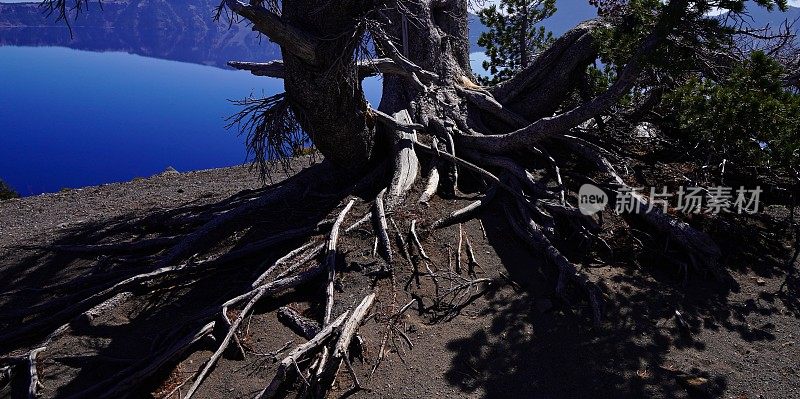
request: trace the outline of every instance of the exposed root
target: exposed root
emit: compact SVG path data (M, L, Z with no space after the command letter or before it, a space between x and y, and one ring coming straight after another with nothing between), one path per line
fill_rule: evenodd
M22 325L15 329L0 336L0 344L5 345L10 345L22 339L28 339L47 330L48 328L61 323L68 322L88 312L89 316L82 316L91 318L93 313L91 309L96 308L106 312L122 302L116 295L135 290L146 284L151 284L156 281L180 277L187 278L193 274L206 273L224 266L257 252L273 247L288 240L308 235L314 229L310 228L301 228L284 232L274 236L251 243L239 249L212 260L193 264L184 264L162 267L152 271L128 277L118 282L109 284L98 292L77 300L72 296L55 299L40 305L26 309L26 314L37 314L53 309L59 309L54 312L38 319ZM190 284L196 280L188 279L183 282Z
M389 239L385 208L384 203L384 196L386 191L384 188L377 196L373 208L372 214L376 231L377 238L380 245L381 253L391 268L393 260L392 247Z
M320 325L315 321L304 316L291 307L283 306L278 309L277 314L278 320L280 321L305 339L311 339L319 333L321 329Z
M395 334L398 331L396 325L401 319L406 311L416 302L419 300L415 298L402 307L394 314L390 315L386 323L386 327L377 357L369 375L369 380L380 365L386 354L386 345L391 335Z
M407 191L411 189L417 178L419 171L419 162L413 144L417 140L416 131L404 132L399 130L395 132L394 149L394 168L393 175L388 192L388 205L390 209L396 204L400 202ZM392 117L404 125L408 125L412 122L407 110L401 110Z
M343 361L349 363L349 353L348 349L357 329L361 324L372 305L376 295L373 293L366 296L347 318L342 327L337 341L332 351L330 360L326 365L326 369L322 371L321 375L327 379L320 388L319 397L324 397L326 392L333 383L340 367ZM360 388L360 384L354 373L351 373L357 388Z
M220 312L219 323L217 326L221 326L219 333L215 333L221 342L224 342L230 332L234 329L234 333L231 338L233 359L244 360L246 356L245 352L238 337L235 332L236 327L230 319L228 312L228 306L223 306Z
M11 382L12 375L11 373L12 369L22 370L16 377L17 381L12 386L12 397L36 399L38 390L41 386L37 368L37 356L47 348L44 344L21 355L0 357L0 372L3 372L5 377Z
M524 188L537 198L542 199L552 199L556 198L555 194L548 190L546 186L540 182L527 170L521 165L510 158L495 155L485 154L473 151L465 151L465 156L473 160L482 164L486 164L506 171L515 177L519 181L524 183Z
M312 184L317 181L327 181L325 173L330 171L321 164L302 171L290 180L231 210L227 211L212 219L183 239L166 253L159 262L157 267L162 267L173 265L190 256L221 237L234 225L242 219L263 209L289 198L302 198Z
M449 215L436 221L431 225L431 229L438 229L450 226L457 223L462 223L468 220L475 218L478 213L493 199L496 192L496 188L490 188L482 198L473 202L467 206L453 212Z
M438 188L440 180L439 172L438 167L439 164L435 159L432 165L428 176L426 180L427 182L425 187L418 201L420 203L427 204L435 194ZM434 137L434 142L431 148L438 148Z
M82 313L79 317L88 322L90 322L97 317L113 309L132 298L134 296L132 292L127 291L123 291L103 302Z
M559 282L557 286L557 291L563 298L565 294L564 287L564 280L568 279L587 292L592 306L594 323L599 325L602 319L603 297L599 287L587 277L554 246L546 236L539 225L534 221L528 208L516 202L512 204L506 202L504 208L508 220L516 234L538 252L542 253L557 267L559 274Z
M469 239L469 237L465 237L466 241L466 252L468 260L468 273L472 276L476 275L475 271L475 267L482 269L475 256L472 245Z
M709 272L717 279L721 281L725 279L724 272L716 265L721 253L719 248L708 235L673 217L654 207L650 209L648 199L632 190L629 186L616 171L613 165L597 150L589 143L572 136L566 136L564 141L579 154L594 163L598 169L609 175L617 186L630 192L636 208L635 215L642 218L648 225L669 237L690 253L690 259L697 259L701 262L696 266L702 267Z
M333 306L334 296L334 284L337 252L336 248L339 235L339 229L345 217L356 201L352 198L338 216L332 228L327 242L325 266L328 274L326 289L326 302L323 325L327 325L330 321Z
M307 342L297 347L285 358L281 362L272 380L256 397L256 399L267 399L274 398L277 394L281 386L292 372L300 371L296 364L308 356L310 352L319 348L336 333L350 312L345 312L322 328L319 333Z
M419 253L424 260L430 261L430 257L426 253L418 236L415 228L416 224L416 220L412 220L410 226L410 236L412 237L412 241L417 249Z
M67 306L47 317L23 325L0 336L0 342L6 345L28 337L32 333L40 333L49 326L66 321L96 306L103 306L102 303L113 298L117 294L145 282L148 282L157 278L168 275L182 272L186 269L185 265L160 268L154 271L133 276L115 284L95 294L71 304L58 300L53 300L54 307L57 306L67 305Z
M79 399L91 397L96 398L116 398L128 395L131 389L135 387L191 348L197 342L212 333L215 323L210 322L194 329L171 345L121 371L116 375L97 384L79 393L70 396L69 399Z
M561 169L555 159L549 154L542 149L534 148L534 150L542 155L546 159L550 162L554 174L559 188L560 202L562 206L566 206L566 188L565 188L561 173Z
M279 275L278 278L282 278L286 276L286 274L292 272L294 268L298 267L304 264L319 255L324 247L324 244L320 244L313 246L315 242L310 242L292 251L280 258L270 267L259 276L251 285L254 289L262 285L270 276L272 274L277 271L279 266L284 264L296 256L298 258L284 273ZM297 256L303 254L303 256Z
M451 163L449 169L448 167L447 180L451 186L448 190L451 194L455 194L458 190L458 163ZM446 137L447 139L446 144L448 152L448 155L455 159L458 159L456 152L455 142L451 131L446 131Z
M566 299L566 284L572 284L587 294L595 324L601 323L605 297L600 284L592 280L554 246L555 216L571 222L581 232L591 222L565 201L565 191L558 166L553 164L561 192L556 192L511 158L482 155L471 150L464 153L473 163L420 143L406 131L397 158L409 161L398 163L390 185L376 196L370 211L347 229L353 229L372 217L377 250L392 268L393 251L398 249L412 267L417 289L408 290L414 299L396 312L393 304L389 317L375 316L376 320L388 323L372 373L387 355L387 344L400 352L415 345L396 323L416 301L421 315L429 315L432 321L448 320L465 311L466 307L495 287L501 279L477 278L477 273L485 272L478 261L473 244L463 230L462 224L476 217L493 199L499 187L509 193L504 202L505 213L515 233L556 267L559 277L555 290ZM215 305L203 310L188 330L173 335L174 339L116 375L80 392L76 397L109 397L118 396L153 376L166 365L175 361L203 337L214 333L218 346L195 377L185 380L193 382L183 397L193 397L224 355L238 359L247 355L237 335L259 301L310 281L321 274L326 276L324 315L320 324L289 307L280 307L277 318L309 342L296 347L279 365L275 375L258 397L275 397L294 377L303 383L304 394L323 395L329 391L344 364L356 389L361 389L361 382L350 364L349 348L358 328L365 320L376 295L371 293L355 309L332 320L337 258L337 244L342 226L357 200L350 199L334 220L292 229L243 245L216 258L184 262L183 258L200 249L207 250L208 240L192 241L192 235L168 237L162 241L143 240L136 252L160 248L181 238L181 242L162 259L181 262L130 277L102 288L96 293L72 303L49 316L26 324L0 338L12 341L65 322L49 335L47 342L63 333L77 317L92 319L108 313L133 296L143 287L180 286L196 282L208 273L235 265L238 261L299 238L305 238L305 243L275 260L267 269L247 270L253 281L246 291L220 305ZM432 169L420 202L430 202L439 186L437 163L444 160L476 173L491 185L482 198L435 221L422 231L418 231L419 214L403 206L410 202L419 207L418 201L404 201L405 195L416 182L418 163L415 150L433 155ZM437 229L458 224L458 240L455 253L455 270L437 268L424 246L419 234L434 234ZM87 251L122 253L134 250L122 243L88 247ZM435 291L426 308L420 277L431 279ZM233 218L209 223L200 229L217 228L216 235L234 224ZM402 223L410 222L409 230L402 232L391 215L407 217ZM326 243L308 237L330 227ZM232 208L215 216L236 215L237 219L249 213ZM609 165L602 170L613 176L619 184L625 184ZM251 205L259 199L243 199L239 206L254 210ZM324 251L326 256L321 264L307 265ZM389 238L389 220L396 231L396 243ZM483 167L500 169L502 179ZM595 152L600 166L609 162ZM227 310L241 308L234 319ZM394 269L390 273L394 287ZM36 308L39 314L47 308Z
M490 278L467 278L457 274L449 273L439 277L450 281L450 287L437 295L434 299L434 303L432 307L436 312L434 319L436 321L445 321L450 320L455 317L467 306L485 294L496 281Z
M456 273L461 274L462 267L461 266L461 256L463 244L463 230L462 225L460 222L458 225L458 239L456 255Z
M297 286L310 280L320 273L322 268L319 266L314 266L305 271L293 276L280 279L232 299L225 303L222 307L223 309L247 299L249 300L237 317L232 323L226 335L215 352L211 357L186 394L185 398L191 398L232 340L237 330L247 315L261 298L267 295L272 295Z
M437 156L452 163L463 167L466 169L476 173L490 182L508 191L509 193L522 199L526 199L524 195L517 190L515 190L503 182L495 175L483 168L466 160L454 156L448 153L443 153L417 141L414 141L415 148L430 154Z
M413 263L408 250L408 247L402 234L395 221L392 218L391 221L395 230L399 246L404 257L409 264L414 264Z

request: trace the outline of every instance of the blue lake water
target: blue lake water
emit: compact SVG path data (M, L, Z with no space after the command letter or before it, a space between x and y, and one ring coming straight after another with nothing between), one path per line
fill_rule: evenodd
M280 82L216 68L149 58L123 53L95 53L55 47L0 47L0 73L4 85L0 93L0 173L2 178L24 195L108 182L128 180L138 176L149 176L171 165L180 170L187 170L232 165L244 161L241 139L224 129L224 118L236 110L225 99L242 97L256 89L273 92L280 89Z
M181 171L236 165L245 162L243 138L237 136L237 130L225 130L225 119L238 109L226 100L242 98L250 94L270 95L284 90L281 80L253 76L248 73L194 64L164 60L117 52L91 52L55 47L7 47L0 48L0 177L24 195L56 191L62 188L129 180L139 176L149 176L172 166ZM380 97L380 79L370 79L364 83L370 102L377 105Z
M225 130L226 118L239 109L227 100L246 97L250 94L267 96L284 90L281 80L253 76L249 73L196 64L151 58L120 52L91 52L59 47L28 47L2 46L0 53L0 177L24 196L148 176L161 172L168 166L184 171L236 165L246 162L243 138L238 136L236 129ZM370 104L379 104L381 85L380 78L370 78L363 83ZM476 67L481 63L482 53L474 54Z
M225 63L230 60L265 61L280 58L279 47L256 34L245 24L230 24L213 21L210 3L199 0L174 0L181 7L172 7L168 2L106 2L103 8L92 7L73 22L73 36L61 22L45 18L35 3L5 4L0 0L0 177L23 196L150 176L170 166L182 171L237 165L247 161L243 138L235 130L225 130L226 118L239 110L228 99L240 99L250 95L267 96L283 91L281 81L230 69ZM381 85L379 77L364 81L366 97L373 104L379 104ZM480 48L473 46L473 70L477 72L484 57ZM470 31L473 44L482 28L473 16Z

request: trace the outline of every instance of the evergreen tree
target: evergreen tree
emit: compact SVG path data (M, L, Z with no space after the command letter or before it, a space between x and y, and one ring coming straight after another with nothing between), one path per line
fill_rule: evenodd
M501 0L498 6L494 4L477 12L481 21L489 30L481 34L478 40L478 44L486 48L486 54L490 59L483 62L483 68L492 74L491 78L479 77L482 84L495 84L506 80L513 76L519 71L529 66L537 53L546 48L553 40L552 33L543 26L536 27L537 24L553 15L556 11L555 0Z
M673 92L666 95L663 113L670 116L668 122L675 124L683 139L706 153L713 160L732 159L745 166L791 166L800 164L800 94L786 88L783 81L786 69L762 52L756 50L749 59L736 66L729 75L719 82L694 76Z

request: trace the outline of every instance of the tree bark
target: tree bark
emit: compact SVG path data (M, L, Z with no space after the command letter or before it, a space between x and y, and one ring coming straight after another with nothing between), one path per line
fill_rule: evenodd
M425 70L435 73L438 77L438 85L453 85L464 77L473 80L469 60L468 23L467 2L452 0L412 0L407 2L402 2L403 8L395 7L382 14L388 36L397 44L405 57ZM420 91L411 81L399 76L384 76L383 95L379 109L389 115L404 109L408 109L411 102L416 105L411 111L414 119L430 112L433 105L428 101L420 101ZM408 21L399 23L390 23L393 21Z
M592 37L592 31L602 25L598 20L589 20L580 24L563 35L550 47L539 55L525 68L511 79L499 84L490 90L497 100L518 114L532 121L552 115L578 82L575 77L584 72L587 66L593 62L597 56L596 44Z
M361 1L355 0L320 3L312 0L285 0L283 4L283 20L294 26L302 26L304 30L319 38L321 44L317 48L317 64L312 64L283 46L284 83L288 99L302 127L310 136L315 145L324 156L338 166L351 170L360 170L372 161L376 146L374 127L367 118L367 104L358 74L354 54L360 43L363 27L357 24L357 19L368 7Z

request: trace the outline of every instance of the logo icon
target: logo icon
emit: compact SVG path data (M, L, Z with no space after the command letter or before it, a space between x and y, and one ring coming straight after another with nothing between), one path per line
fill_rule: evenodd
M590 216L604 209L608 203L608 195L603 190L596 186L591 184L583 184L579 190L579 210L583 215Z

